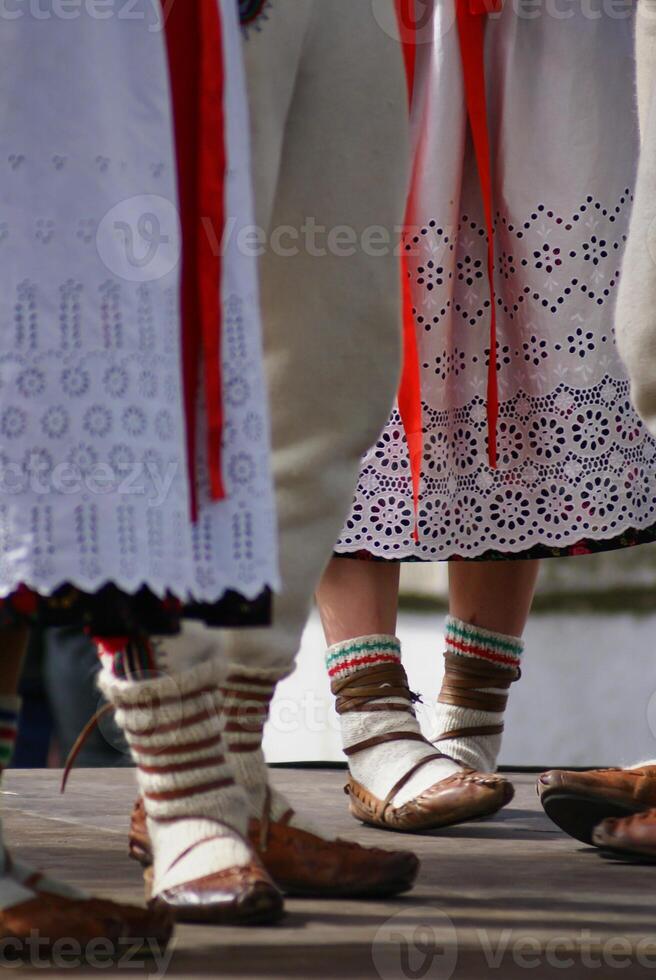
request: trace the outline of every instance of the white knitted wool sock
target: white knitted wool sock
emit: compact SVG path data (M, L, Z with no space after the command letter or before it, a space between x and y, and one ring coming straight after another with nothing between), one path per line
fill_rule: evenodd
M153 894L230 868L247 866L252 860L252 851L245 839L247 827L247 801L241 788L237 786L225 755L216 698L217 675L214 663L210 662L178 674L140 682L119 679L105 666L98 680L101 690L116 709L115 720L124 733L137 765L137 776L146 811L148 828L153 846L154 862Z
M250 816L258 819L262 817L268 804L270 817L275 822L281 821L327 839L332 839L308 819L298 815L286 797L269 785L268 772L262 748L263 732L277 684L288 671L247 668L240 665L231 668L219 694L224 700L223 710L225 743L232 770L239 785L243 787L248 797Z
M388 742L361 750L349 757L349 770L354 779L381 800L385 799L400 779L422 760L434 754L437 750L425 739L420 741L421 731L410 700L395 696L371 699L372 709L378 709L387 704L390 710L348 711L340 715L343 744L345 751L374 737L396 732L408 733L408 739ZM398 638L387 635L371 635L336 644L329 648L326 655L326 661L334 692L344 678L361 676L363 687L367 686L367 672L370 668L383 667L387 664L401 666L401 650ZM392 802L397 807L414 799L431 787L459 771L460 767L448 759L434 759L422 766L394 796ZM393 710L401 706L410 710Z
M448 617L446 623L446 653L447 665L444 683L438 704L435 733L430 738L436 747L463 766L485 773L495 773L502 740L502 733L468 735L462 730L483 728L502 729L509 684L518 677L524 645L521 638L495 633L464 622L454 617ZM484 672L488 669L498 672L500 686L479 686L464 692L449 689L449 664L476 669L477 663ZM465 706L468 700L472 704L490 702L499 710L490 711ZM457 737L444 740L444 735L452 732L464 732ZM485 698L485 694L492 695L491 699Z

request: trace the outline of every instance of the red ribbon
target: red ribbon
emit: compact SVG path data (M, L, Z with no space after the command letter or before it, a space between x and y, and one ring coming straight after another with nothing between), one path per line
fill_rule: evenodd
M221 354L221 257L213 246L213 241L222 239L225 219L224 185L226 164L223 110L224 77L222 29L216 0L197 0L193 4L169 3L163 0L175 134L182 244L181 291L181 341L188 469L192 519L197 517L196 461L197 445L197 402L200 380L200 357L203 352L210 488L213 500L224 497L221 460L223 420L220 358ZM201 219L205 219L216 233L210 237Z
M418 540L418 519L422 456L423 452L423 415L421 391L421 380L415 322L410 285L410 277L407 259L404 252L401 262L402 289L403 349L403 370L397 399L400 415L405 432L410 462L415 518L414 539ZM410 107L413 99L416 65L416 21L415 0L396 0L397 17L404 54ZM408 225L411 200L410 195L406 215L406 226ZM411 188L415 185L413 173Z
M490 351L488 367L487 408L488 434L488 455L490 467L497 468L497 429L499 405L496 346L497 338L496 297L494 283L495 258L490 143L488 125L485 73L485 39L486 15L501 10L503 0L457 0L457 18L462 59L467 110L473 139L480 181L488 241L488 273L491 311L490 320Z
M199 205L198 218L208 222L209 230L214 229L222 243L226 219L225 180L227 168L227 153L225 141L223 41L222 28L217 0L197 0L201 25L200 92L200 119L198 156L199 178ZM198 270L205 378L205 395L207 418L207 451L211 500L225 499L222 467L223 417L223 400L221 363L222 299L222 259L220 249L213 247L217 236L206 233L208 229L199 224Z
M474 144L481 187L488 240L488 275L490 294L490 348L487 393L488 455L491 468L497 467L497 429L499 409L498 381L496 359L497 321L494 279L495 258L490 144L488 127L485 70L485 16L502 8L503 0L455 0L468 116ZM418 518L423 441L421 381L415 321L407 258L402 259L403 295L403 371L398 396L399 411L404 426L409 453L416 520L414 536L418 540ZM396 0L397 15L404 54L411 103L414 89L416 65L416 43L415 34L417 22L414 0ZM415 182L413 173L410 200ZM407 223L411 210L409 201Z

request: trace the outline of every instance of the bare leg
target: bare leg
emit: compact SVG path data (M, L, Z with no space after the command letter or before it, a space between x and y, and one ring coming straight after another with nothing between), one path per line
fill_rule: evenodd
M372 562L333 558L327 567L316 594L327 645L343 642L352 638L375 634L396 635L400 565L394 562Z
M533 600L540 565L540 561L468 562L450 562L449 569L449 594L451 615L466 623L499 633L519 637L523 634Z

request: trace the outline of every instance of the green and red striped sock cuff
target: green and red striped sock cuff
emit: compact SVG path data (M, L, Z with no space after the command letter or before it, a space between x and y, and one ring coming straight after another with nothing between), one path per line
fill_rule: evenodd
M12 760L16 739L20 706L20 699L13 696L0 696L0 772L8 767Z
M464 622L454 617L448 617L446 621L446 631L445 635L447 652L483 660L508 669L514 669L520 666L525 643L521 638L493 632Z
M352 639L332 646L326 652L326 665L331 679L343 678L361 669L386 664L401 663L401 653L400 642L396 637L389 635L371 635Z

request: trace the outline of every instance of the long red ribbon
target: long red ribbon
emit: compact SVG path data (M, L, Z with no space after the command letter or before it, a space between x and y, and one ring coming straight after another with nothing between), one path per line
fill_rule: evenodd
M496 295L494 283L495 255L490 143L488 125L485 71L485 31L487 14L501 10L503 0L457 0L457 18L462 59L467 110L477 161L488 240L488 273L490 296L490 350L488 366L487 407L488 437L488 458L491 468L497 467L497 429L499 405L496 345L497 333Z
M481 188L488 241L487 260L490 297L490 348L487 393L488 457L491 468L497 467L497 430L499 410L498 380L496 358L497 328L496 294L494 283L495 258L490 143L488 127L485 68L485 17L501 9L504 0L455 0L468 116L474 144ZM399 411L405 430L410 462L416 523L414 537L418 539L418 518L423 442L421 380L415 322L407 259L402 259L403 295L403 371L398 396ZM415 0L396 0L397 15L404 53L411 104L414 90L416 67L416 18ZM413 173L406 224L409 225L410 207L415 178Z
M403 370L397 398L400 416L404 427L408 449L413 490L415 521L414 538L418 541L418 522L421 470L423 450L423 415L421 389L421 379L415 321L410 284L410 277L407 259L404 252L401 262L403 339ZM415 0L396 0L397 17L404 54L410 107L413 99L416 69L416 20ZM409 223L411 203L410 193L406 213L406 227ZM414 173L410 183L411 189L414 184Z
M223 418L220 358L221 352L221 257L215 250L201 219L206 219L222 240L225 216L224 184L226 161L223 110L224 75L223 70L223 42L217 0L198 0L192 4L170 3L163 1L175 135L182 244L181 289L181 341L188 472L192 517L195 521L197 514L196 457L197 449L197 403L200 381L201 349L203 357L211 495L214 499L224 497L221 460Z
M197 0L201 22L200 93L200 117L198 159L199 172L198 253L198 272L203 345L207 423L207 451L211 498L217 501L225 497L222 467L223 417L223 402L221 356L222 308L222 263L221 250L215 248L212 239L200 222L201 216L218 234L218 240L222 242L226 218L225 181L227 166L227 151L225 142L223 40L222 28L217 0Z

